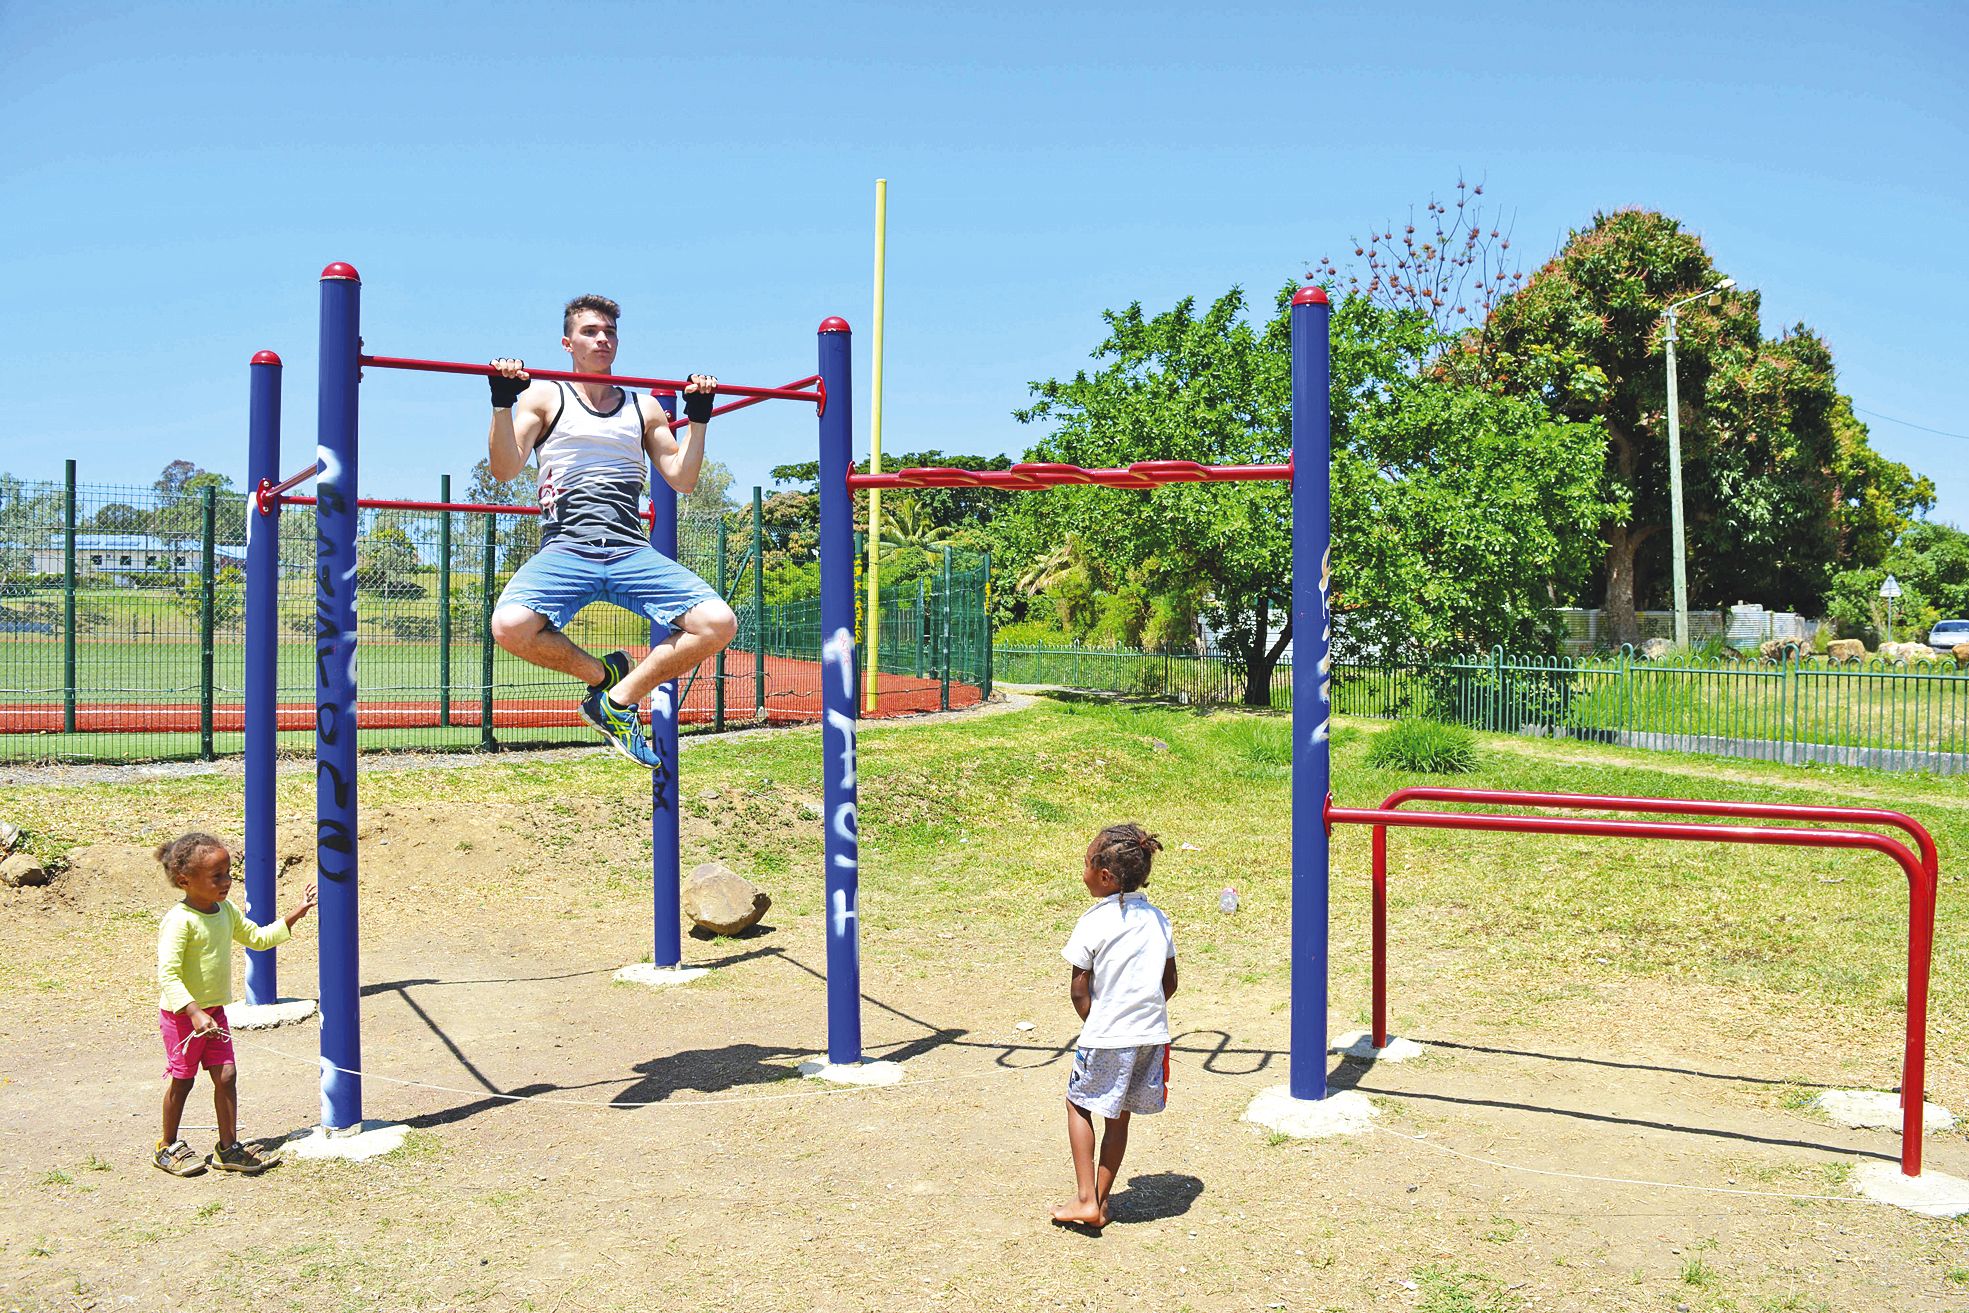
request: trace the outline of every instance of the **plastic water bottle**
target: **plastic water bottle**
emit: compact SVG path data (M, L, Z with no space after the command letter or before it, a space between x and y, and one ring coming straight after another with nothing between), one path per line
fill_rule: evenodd
M1231 914L1237 911L1239 904L1239 897L1234 887L1227 886L1220 894L1219 899L1220 911L1226 914Z

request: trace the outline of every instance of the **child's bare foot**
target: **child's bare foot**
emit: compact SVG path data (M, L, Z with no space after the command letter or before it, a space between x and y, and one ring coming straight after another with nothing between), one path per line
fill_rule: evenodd
M1055 1224L1081 1226L1096 1230L1101 1229L1109 1220L1105 1209L1096 1202L1077 1202L1053 1207L1050 1216Z

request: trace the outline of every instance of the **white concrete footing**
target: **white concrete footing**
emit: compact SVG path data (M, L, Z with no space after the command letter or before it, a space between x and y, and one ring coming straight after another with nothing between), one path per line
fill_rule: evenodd
M701 967L661 967L648 963L637 963L618 969L613 976L613 981L650 987L663 987L687 983L708 974L709 969Z
M1880 1128L1898 1130L1902 1127L1902 1111L1898 1093L1891 1091L1859 1090L1826 1090L1815 1097L1811 1105L1840 1125L1856 1128ZM1943 1105L1927 1102L1923 1104L1922 1126L1924 1134L1952 1129L1956 1124L1955 1116Z
M1934 1171L1925 1171L1918 1177L1906 1177L1895 1163L1871 1162L1857 1167L1851 1182L1859 1195L1929 1217L1951 1218L1969 1215L1969 1181Z
M885 1086L897 1084L904 1078L902 1064L886 1060L865 1060L857 1063L837 1064L819 1060L799 1063L798 1072L802 1077L842 1084L864 1086Z
M226 1011L227 1021L230 1028L249 1030L270 1029L311 1019L319 1012L317 1001L312 999L280 999L273 1003L259 1005L243 1003L228 1004Z
M1334 1092L1322 1100L1294 1099L1287 1085L1277 1085L1261 1091L1248 1106L1243 1119L1296 1138L1320 1138L1361 1133L1370 1129L1378 1110L1367 1096L1357 1091Z
M299 1158L362 1161L389 1153L401 1147L410 1129L404 1124L375 1121L364 1121L353 1127L342 1129L328 1129L318 1125L283 1147Z
M1345 1032L1330 1043L1329 1051L1353 1059L1365 1061L1397 1063L1421 1056L1424 1051L1423 1046L1414 1041L1391 1035L1387 1045L1378 1049L1374 1046L1371 1032L1363 1030Z

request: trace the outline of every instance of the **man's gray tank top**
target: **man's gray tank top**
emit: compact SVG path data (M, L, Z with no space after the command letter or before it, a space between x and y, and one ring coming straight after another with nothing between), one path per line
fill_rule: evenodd
M557 411L536 447L542 549L551 546L588 555L603 555L648 544L640 509L646 481L643 399L631 390L619 387L620 399L614 409L601 413L590 408L578 387L557 381Z

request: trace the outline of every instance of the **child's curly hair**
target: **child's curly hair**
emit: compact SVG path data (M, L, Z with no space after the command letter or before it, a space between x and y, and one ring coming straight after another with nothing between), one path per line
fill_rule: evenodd
M1091 857L1095 867L1113 872L1123 891L1132 892L1143 888L1147 883L1154 854L1162 850L1161 842L1138 823L1123 823L1106 827L1096 837L1091 846Z
M159 845L154 854L163 868L169 883L174 887L184 888L184 875L198 859L201 853L212 850L230 851L222 841L209 833L193 831Z

